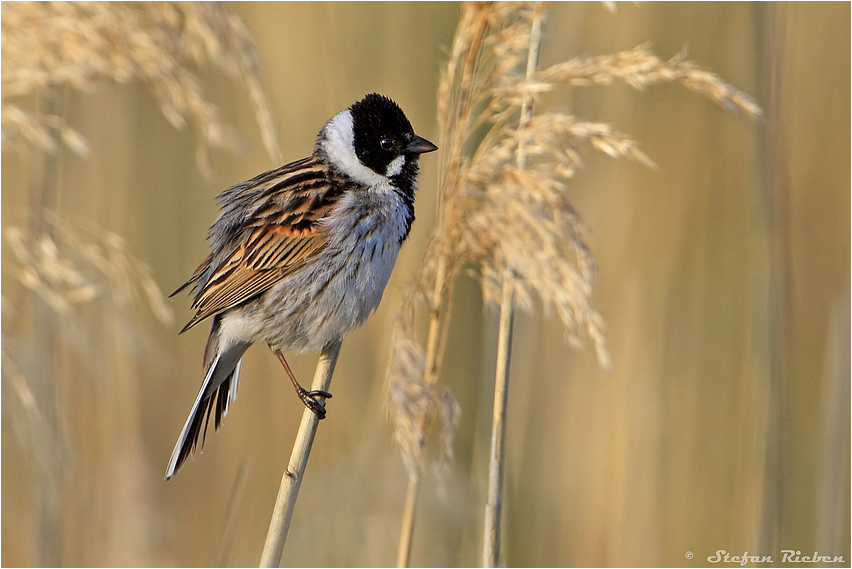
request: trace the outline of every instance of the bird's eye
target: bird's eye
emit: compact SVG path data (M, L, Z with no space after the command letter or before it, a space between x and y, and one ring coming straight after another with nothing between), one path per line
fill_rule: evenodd
M393 149L394 145L393 141L389 139L381 139L380 144L381 148L386 151L389 151Z

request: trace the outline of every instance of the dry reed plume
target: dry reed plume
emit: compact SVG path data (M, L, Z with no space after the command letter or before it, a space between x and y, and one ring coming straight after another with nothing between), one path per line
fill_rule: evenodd
M200 83L188 66L211 62L246 87L253 102L266 149L273 158L281 161L270 108L259 78L257 57L249 33L242 21L222 5L213 3L134 3L14 2L2 4L2 130L4 143L25 141L47 152L56 152L59 141L81 155L88 151L83 139L59 113L27 111L25 97L70 88L85 91L94 89L104 80L124 84L140 81L152 92L169 122L179 130L189 123L198 133L198 160L204 171L209 171L208 145L232 148L236 145L235 133L225 124L218 109L205 98Z
M221 5L200 3L115 3L17 2L2 4L2 136L4 148L33 149L46 153L43 188L33 189L41 198L31 200L30 226L8 226L3 233L15 257L7 266L10 273L58 314L67 314L71 308L105 296L117 307L146 298L154 315L163 323L171 322L172 314L146 264L131 257L121 237L91 223L72 224L55 211L57 157L62 144L83 157L90 152L85 140L63 118L61 101L68 88L91 92L106 80L121 83L141 82L154 94L170 124L180 129L189 121L199 134L197 157L203 170L208 173L207 146L235 146L235 134L225 125L217 108L204 98L200 84L187 65L210 61L246 86L254 104L266 148L276 159L280 154L268 103L259 79L257 57L248 32L242 21Z
M74 306L92 301L106 295L113 305L119 307L139 304L144 297L156 319L165 324L172 323L173 313L152 276L150 267L129 254L121 237L100 227L77 227L49 212L46 217L50 230L36 234L23 226L9 226L3 232L19 266L8 269L19 281L58 313L68 314Z
M538 71L529 67L534 19L542 17L540 3L464 3L449 58L438 88L438 111L440 159L437 226L433 231L419 272L404 304L408 309L399 316L388 373L388 409L410 478L398 559L399 566L408 563L417 490L430 424L434 417L456 416L438 403L448 399L437 386L450 318L453 283L464 267L476 268L485 300L499 302L508 290L510 302L530 311L537 300L560 317L568 340L574 345L591 341L601 366L609 366L602 321L591 300L595 263L584 240L585 228L566 197L565 186L581 169L583 152L595 150L654 166L630 138L604 123L586 122L563 111L541 110L534 116L529 112L539 94L563 84L575 86L623 82L639 90L657 83L676 83L729 109L739 109L754 119L761 112L750 97L678 55L666 61L650 53L646 45L608 56L572 59ZM425 345L416 340L414 305L424 305L430 319Z
M164 560L148 558L145 532L128 533L119 525L99 526L97 521L123 511L133 511L138 524L158 515L147 496L146 481L141 477L142 437L137 396L140 382L133 363L145 335L142 320L119 309L145 302L159 321L169 323L173 316L147 265L131 256L122 237L88 221L70 223L57 208L60 186L60 162L66 149L85 157L92 151L63 114L64 100L71 91L92 92L107 83L141 84L154 96L170 124L179 129L188 125L197 133L196 158L203 173L210 174L209 147L238 147L236 133L226 124L219 109L208 100L192 68L212 63L249 91L267 152L281 162L270 106L259 79L257 55L245 24L220 3L11 2L2 4L2 151L13 150L36 157L28 161L35 184L18 189L29 197L27 222L4 227L4 236L12 254L4 257L4 270L23 286L6 292L3 299L3 386L10 389L8 415L26 457L34 462L35 497L32 504L37 531L33 565L57 566L68 552L62 545L90 535L112 546L115 558L101 562L120 565L157 565ZM90 474L92 485L121 473L122 489L104 485L99 515L86 510L86 524L62 524L75 516L74 472L67 465L77 450L91 447L92 438L70 427L68 409L78 402L79 386L70 387L70 367L61 365L88 353L79 343L98 347L97 355L80 362L93 378L110 377L89 391L86 412L111 428L93 447L105 457Z

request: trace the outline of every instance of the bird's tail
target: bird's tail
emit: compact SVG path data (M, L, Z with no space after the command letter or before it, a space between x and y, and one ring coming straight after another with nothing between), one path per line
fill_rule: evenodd
M215 407L214 425L217 430L220 426L222 418L227 415L229 403L236 398L242 356L250 344L242 343L224 346L220 345L219 318L215 318L213 323L205 352L205 378L179 437L169 461L165 477L169 479L176 473L198 445L199 435L203 446L211 412Z

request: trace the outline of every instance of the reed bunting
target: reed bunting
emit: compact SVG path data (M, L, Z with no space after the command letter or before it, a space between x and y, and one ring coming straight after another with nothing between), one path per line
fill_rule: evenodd
M284 358L283 352L316 350L342 338L353 328L360 325L378 305L403 241L407 238L414 218L414 204L419 155L436 150L437 146L416 135L401 109L391 99L372 93L332 118L320 131L312 155L257 176L223 192L218 199L222 211L208 233L212 252L177 293L192 284L195 296L192 307L197 311L181 333L208 318L213 318L204 356L205 378L168 463L166 478L171 478L195 449L213 411L217 430L236 395L242 356L251 344L264 342L276 354L304 404L322 419L326 408L316 397L331 398L329 393L302 389Z

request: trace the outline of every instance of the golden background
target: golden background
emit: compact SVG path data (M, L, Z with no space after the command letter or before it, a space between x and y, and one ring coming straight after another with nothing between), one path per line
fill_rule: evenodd
M626 86L570 88L544 98L584 119L609 122L634 138L658 169L593 153L569 190L598 264L595 301L605 320L612 370L601 370L591 349L570 349L557 318L537 312L516 318L509 408L503 557L507 566L704 566L716 550L780 557L781 548L850 558L850 4L622 3L614 14L598 3L553 4L543 30L542 67L580 55L601 55L648 43L664 59L686 48L690 59L755 97L765 114L757 124L673 85L635 91ZM303 407L270 351L256 346L245 357L240 392L223 427L171 482L162 480L166 462L202 379L201 358L206 334L198 329L176 336L191 311L184 295L168 301L177 318L163 326L144 303L119 309L104 296L59 315L22 285L5 235L3 249L2 565L35 566L256 565ZM126 251L150 266L155 281L166 294L184 282L207 253L204 237L217 212L214 197L225 188L278 165L263 148L249 95L220 70L197 68L205 93L242 137L240 152L212 151L213 176L205 179L196 164L196 134L171 127L145 85L104 82L92 91L65 90L63 114L91 147L88 159L63 150L51 165L34 149L2 151L2 217L3 229L23 225L43 206L78 224L88 220L124 238ZM436 142L435 93L460 10L456 3L352 3L233 3L254 36L285 162L307 155L323 122L370 91L397 100L420 135ZM281 563L287 566L387 566L394 563L407 476L386 420L384 382L392 322L406 284L417 269L434 219L437 160L424 155L415 224L378 311L345 340L331 390L328 419L321 422ZM495 350L496 310L483 304L476 279L457 282L443 383L461 404L452 471L442 483L429 474L421 489L412 553L413 566L470 566L480 563ZM316 353L288 359L304 384L314 371ZM57 193L49 203L40 191L47 176L56 176Z

